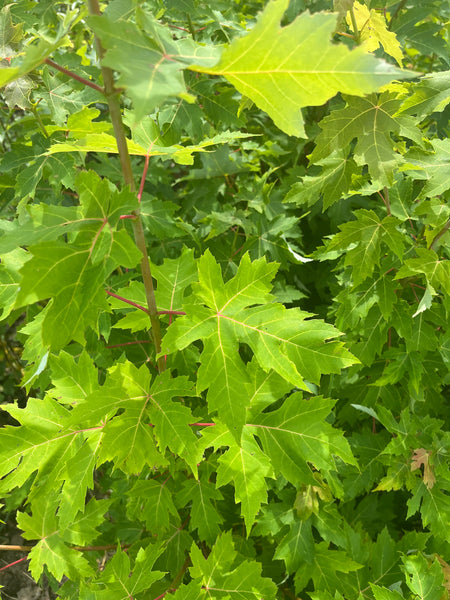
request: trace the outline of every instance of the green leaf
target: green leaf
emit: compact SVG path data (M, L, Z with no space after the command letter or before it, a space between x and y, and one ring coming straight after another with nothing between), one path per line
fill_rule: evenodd
M251 529L261 505L267 501L267 487L265 477L273 477L272 466L267 456L263 453L250 432L244 431L240 447L230 435L227 441L229 448L219 459L216 484L218 488L228 483L233 483L235 488L235 501L241 503L241 514L243 515L248 533Z
M305 176L301 182L294 184L284 200L284 202L291 202L301 205L311 206L321 198L323 203L323 210L325 210L333 204L340 200L343 195L349 191L352 181L352 175L358 174L359 170L353 159L347 157L344 152L335 152L327 158L321 159L315 163L323 167L322 172L316 176Z
M223 600L228 599L258 600L262 598L269 600L274 599L277 589L274 583L269 579L261 576L261 566L257 561L240 560L238 565L233 568L232 564L235 560L236 554L230 532L221 534L214 545L207 559L204 558L200 550L194 544L191 551L192 566L190 571L193 578L202 582L203 594L198 598L216 597ZM196 596L186 596L190 598Z
M445 489L439 489L439 485L428 487L422 479L417 484L413 495L408 501L408 518L420 510L420 513L424 527L429 527L433 534L440 538L445 539L447 531L450 525L450 502L448 494L448 481L443 481Z
M128 151L130 155L147 156L161 156L168 160L172 159L179 164L186 165L192 165L194 162L193 152L205 152L208 147L218 144L226 144L239 139L253 137L252 134L237 132L223 132L211 138L207 138L196 144L185 146L180 144L176 144L169 146L160 146L152 144L144 146L131 140L127 140ZM105 133L88 133L84 137L64 142L56 142L50 146L47 154L51 156L61 153L80 152L95 152L113 154L118 154L118 150L115 136Z
M191 64L211 65L216 63L220 55L220 51L216 47L197 44L189 38L174 41L168 28L142 12L140 16L142 21L142 30L135 24L124 19L116 20L105 15L100 17L94 16L89 17L89 23L107 51L102 63L119 72L118 86L126 88L134 104L134 118L136 122L146 114L150 113L170 96L187 96L182 69ZM128 59L132 56L133 60Z
M314 163L324 159L332 153L346 147L353 139L358 138L354 153L355 162L359 165L367 164L372 180L382 186L390 186L393 182L393 173L396 166L404 160L395 150L391 133L399 133L404 124L396 115L401 105L401 101L395 95L385 91L379 97L373 94L365 98L346 97L347 104L345 108L332 111L330 115L324 118L320 124L322 131L316 139L316 146L309 159ZM421 139L420 131L410 122L407 135L412 137L417 142Z
M15 303L18 292L20 288L20 280L21 282L20 272L29 257L24 249L18 248L2 255L0 267L0 305L2 308L1 320L5 319L10 313ZM0 238L0 248L2 239Z
M319 106L339 92L348 94L361 95L375 91L393 79L406 78L408 74L374 58L362 46L351 51L343 45L332 44L331 39L336 23L336 18L333 14L317 13L311 15L307 12L302 13L290 24L280 29L280 21L288 6L289 0L271 0L250 33L232 43L223 53L219 63L213 68L198 66L195 70L224 76L244 95L251 99L258 107L267 112L277 126L288 135L306 136L300 109L306 106ZM280 91L283 95L283 102L279 103Z
M87 86L74 89L72 83L67 77L60 74L61 73L53 74L48 67L43 69L42 76L45 88L41 90L40 95L45 102L53 118L54 122L63 130L73 132L73 125L78 121L76 114L81 112L88 111L88 106L96 102L104 102L104 97L99 91ZM102 130L111 130L109 124L103 124ZM102 125L98 122L97 129ZM95 109L90 109L100 114ZM50 131L55 130L53 127Z
M443 193L450 188L450 183L447 176L450 162L450 139L437 140L430 140L430 144L434 147L434 152L425 152L419 148L414 147L408 151L405 157L406 164L401 167L401 171L405 171L414 179L425 180L426 182L420 194L420 198L432 197Z
M94 571L82 553L70 548L67 544L84 544L86 540L91 540L99 535L97 529L104 520L104 514L108 508L110 502L105 500L91 500L87 506L85 514L81 514L71 522L70 527L63 530L59 529L58 520L54 513L54 500L51 494L39 502L33 504L33 514L18 513L18 525L23 531L23 535L26 539L39 540L30 553L30 570L34 578L38 579L42 573L44 564L54 577L59 580L65 575L72 578L77 577L79 573L85 576L92 576Z
M107 277L117 266L134 267L140 259L140 253L125 230L114 231L122 211L135 205L136 199L127 192L112 192L107 184L92 172L82 174L78 179L82 221L75 219L73 211L43 209L42 214L37 213L32 227L39 229L38 222L42 217L47 227L31 236L38 240L58 237L65 232L66 224L63 220L69 211L75 229L81 229L74 242L68 243L61 241L45 241L32 246L30 250L32 257L21 269L22 280L15 306L19 307L50 298L52 301L46 313L42 328L42 342L55 350L62 348L71 338L83 342L85 326L91 325L96 329L99 310L107 308L104 290L104 284Z
M395 279L401 279L405 277L413 276L419 274L423 274L429 284L433 289L438 290L441 288L448 294L450 293L450 263L445 260L441 260L433 250L417 247L416 252L418 258L407 259L396 275Z
M199 261L199 284L195 287L194 298L198 303L184 306L186 316L179 318L170 327L163 341L162 354L168 354L183 349L198 339L205 340L197 384L198 393L208 387L208 402L211 410L217 412L220 418L239 440L246 417L246 407L250 404L243 384L247 379L244 364L238 353L238 341L247 343L253 351L261 367L267 371L271 368L292 384L305 388L304 378L317 384L322 373L337 372L354 360L338 341L325 342L337 336L338 332L332 327L318 320L308 319L309 314L295 309L287 310L280 304L267 302L270 298L269 289L276 267L262 259L251 262L247 255L243 257L235 277L224 284L219 266L208 251Z
M340 584L340 573L348 573L360 569L362 565L350 559L346 552L335 550L330 550L326 541L315 545L315 552L312 564L304 562L295 575L295 581L296 591L299 592L305 588L311 578L312 579L316 589L331 592L334 597L334 592Z
M161 266L152 265L152 273L157 282L156 299L159 310L176 311L181 311L186 290L193 282L197 280L197 270L193 251L184 247L181 255L176 259L166 259Z
M159 545L149 545L145 548L139 548L132 567L128 553L119 547L113 557L107 564L104 570L91 584L91 593L100 600L125 600L149 589L153 583L163 578L164 573L153 569L153 565L163 550Z
M430 564L422 554L416 554L402 557L404 571L406 575L406 582L409 589L421 600L440 600L444 591L444 574L440 565L436 559Z
M303 483L313 485L317 484L308 465L309 462L318 469L327 471L336 469L335 458L339 457L346 462L353 465L357 464L348 444L341 431L335 429L324 420L330 413L335 402L321 397L315 397L308 400L303 399L301 393L295 393L288 398L278 410L260 415L256 418L252 426L254 432L261 440L263 449L271 459L275 471L282 474L286 479L295 485Z
M450 101L450 71L444 71L442 72L430 73L426 75L412 87L413 93L404 100L398 112L416 116L420 122L424 117L433 112L443 112Z
M86 424L97 425L119 410L123 410L124 414L110 420L104 426L105 441L98 458L102 461L114 459L126 472L135 473L141 471L146 463L153 467L167 464L164 454L166 447L183 457L196 475L200 455L196 443L197 439L189 425L195 421L189 408L180 402L172 400L175 396L194 396L192 384L184 377L171 378L168 372L162 373L151 382L151 376L145 364L138 369L128 362L116 366L111 372L103 386L88 396L86 401L89 406L89 411L83 404L71 412L73 424L82 421ZM158 443L160 452L156 450L155 438Z
M22 39L23 35L22 28L22 24L13 25L13 23L10 12L10 5L5 5L0 12L0 58L5 58L10 57L12 48L18 45Z
M190 515L190 530L197 530L199 538L211 544L215 541L220 532L223 521L223 516L218 512L215 501L222 500L223 496L208 479L205 469L201 469L199 480L187 479L183 482L182 486L177 495L176 500L177 505L181 507L185 506L189 503Z
M27 76L23 76L6 85L4 89L4 95L6 103L11 110L17 107L25 110L31 108L30 95L31 91L35 86L33 80Z
M292 573L300 568L302 563L312 564L314 557L315 550L313 536L310 522L301 520L297 518L293 517L292 521L289 525L289 531L283 538L278 546L274 555L274 560L284 560L287 572Z
M405 238L397 229L400 222L395 218L390 216L386 217L381 221L374 211L369 211L364 208L353 212L357 219L340 225L341 232L333 236L325 251L320 249L315 253L318 258L328 258L327 253L331 254L336 251L340 254L345 253L344 265L352 265L352 273L354 284L358 285L372 275L375 266L379 264L382 245L388 246L399 258L403 257Z
M136 482L132 488L127 494L129 499L127 507L127 514L130 519L145 522L146 528L154 534L160 535L169 529L171 523L178 525L180 520L179 516L172 499L172 495L165 482L159 482L152 480L141 480Z
M52 355L50 358L50 363L52 374L52 382L53 386L49 393L53 398L58 400L61 404L70 404L74 406L85 403L87 398L98 386L98 372L87 352L83 351L76 362L73 356L63 351L58 356Z
M383 588L377 585L371 583L370 586L376 600L402 600L403 598L402 594L396 590L392 590L387 588Z

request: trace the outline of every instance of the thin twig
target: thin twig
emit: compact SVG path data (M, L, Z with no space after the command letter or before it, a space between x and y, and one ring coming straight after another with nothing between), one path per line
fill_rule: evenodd
M100 86L89 80L82 77L78 75L72 71L56 63L48 57L44 62L48 65L64 74L81 83L99 92L100 94L105 95L105 90Z
M392 28L393 21L396 19L399 13L402 9L406 3L406 0L401 0L401 1L398 5L391 18L388 27L388 29L391 30Z
M139 341L134 341L124 342L119 344L107 345L106 348L109 349L126 346L128 345L145 344L151 343L151 341L149 340L141 340Z
M148 314L148 309L139 304L132 301L114 293L109 291L110 290L105 290L108 295L120 300L136 308L141 310L147 314Z
M138 194L137 196L140 203L142 196L143 192L147 173L149 164L149 159L150 157L148 153L145 157L145 160L143 172L141 178Z
M43 133L46 138L49 138L49 135L41 118L37 110L37 103L35 104L31 104L31 110L39 126Z
M3 571L7 569L28 559L27 557L24 557L20 559L8 564L0 569L0 571Z
M391 216L391 209L390 205L389 192L387 187L385 185L384 190L384 197L385 203L387 210L388 215Z

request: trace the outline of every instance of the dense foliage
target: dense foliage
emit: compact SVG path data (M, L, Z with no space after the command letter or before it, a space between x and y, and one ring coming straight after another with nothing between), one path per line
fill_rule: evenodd
M0 432L0 490L3 519L14 519L31 547L29 568L36 581L45 574L61 599L269 600L286 598L394 600L447 598L450 585L450 499L448 405L450 335L446 327L450 307L448 110L450 83L448 29L449 5L441 0L247 0L112 0L106 3L17 0L0 11L1 158L0 287L3 351L9 361L2 407L10 422ZM18 372L27 395L15 404L11 388Z

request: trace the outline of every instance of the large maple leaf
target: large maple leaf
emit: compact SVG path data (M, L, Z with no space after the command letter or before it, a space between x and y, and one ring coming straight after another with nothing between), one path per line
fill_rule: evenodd
M219 417L239 440L250 401L245 385L249 381L244 362L239 353L239 345L244 343L250 347L261 367L266 371L272 369L293 385L308 390L305 379L318 384L322 373L335 373L355 362L354 357L337 341L326 341L341 335L334 327L319 320L313 319L311 314L297 309L285 309L283 305L274 302L270 292L272 279L277 269L276 265L261 258L252 263L247 255L243 257L235 277L224 284L220 267L208 250L199 261L199 281L189 303L183 307L187 315L178 319L169 328L163 342L162 354L169 354L177 350L181 350L197 340L203 340L203 351L200 359L201 365L198 372L197 392L208 389L207 398L210 410L218 413Z
M214 67L190 67L196 70L224 76L244 95L251 99L257 106L268 113L278 127L288 134L306 137L301 112L301 107L321 105L339 92L355 95L362 95L373 92L394 79L404 78L412 75L375 58L362 46L350 51L344 44L337 45L330 42L336 26L336 15L323 13L310 14L305 11L286 27L280 28L280 22L289 4L289 0L276 0L269 3L249 34L233 41L223 53L220 62Z

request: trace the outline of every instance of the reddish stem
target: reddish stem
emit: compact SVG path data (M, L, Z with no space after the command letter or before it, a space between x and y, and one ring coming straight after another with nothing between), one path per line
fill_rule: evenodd
M120 300L132 306L141 310L147 314L149 313L148 309L132 301L127 299L107 290L105 290L108 295Z
M414 295L417 302L418 304L420 301L415 291L414 287L410 282L410 286L412 290Z
M28 557L24 557L11 563L1 568L0 567L0 571L6 570L7 569L13 566L26 560L28 560Z
M147 341L132 341L118 344L110 345L106 346L107 349L115 348L129 345L142 344L148 344L152 342L149 340L145 340Z
M144 188L149 165L149 159L150 157L148 153L145 157L145 162L143 172L141 178L139 189L137 196L137 197L140 203L142 196Z
M89 87L97 91L103 95L105 95L105 90L100 86L91 81L86 79L67 69L59 65L53 61L48 57L44 62L48 65L68 76Z
M71 549L82 552L87 551L98 551L113 550L117 548L117 544L107 544L109 545L89 546L71 546ZM29 546L7 545L0 545L0 550L9 551L14 551L29 552L36 546ZM27 560L27 557L25 557L0 569L0 571L9 567L22 561ZM129 548L131 544L122 543L120 548L125 549Z
M162 310L158 311L158 314L179 315L186 315L186 313L182 311L181 311Z
M136 219L136 215L135 215L129 214L131 215L122 215L118 218L121 220L126 219Z
M195 422L196 423L191 423L188 425L193 426L204 426L206 427L211 426L215 426L215 423L211 423ZM155 425L151 423L148 423L148 426L153 427L155 427Z
M388 190L387 187L384 187L384 197L383 194L379 191L377 191L377 192L381 198L386 207L387 211L387 213L390 217L391 213L391 209L390 206Z

